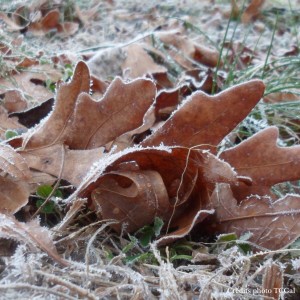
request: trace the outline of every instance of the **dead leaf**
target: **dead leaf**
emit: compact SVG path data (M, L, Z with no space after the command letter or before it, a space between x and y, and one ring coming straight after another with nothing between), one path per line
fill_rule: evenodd
M130 151L126 150L104 158L98 168L90 171L90 175L82 182L77 191L72 197L76 197L79 193L79 197L91 197L104 219L113 218L126 223L129 231L138 229L151 222L156 215L160 217L166 222L166 227L169 227L168 236L164 238L164 242L169 241L187 234L191 230L195 223L199 222L213 211L209 208L209 196L210 184L217 182L238 182L239 179L228 164L218 159L210 153L182 148L176 148L168 149L164 148L142 149L132 149ZM115 230L121 231L122 222L114 226ZM167 225L170 219L170 226Z
M38 220L33 220L27 223L23 223L18 221L12 216L8 216L4 214L0 214L0 237L11 240L12 239L18 242L21 242L27 245L33 250L38 250L38 248L45 252L53 259L57 262L64 266L68 266L70 264L65 260L58 254L52 239L50 231L45 227L40 227Z
M78 31L79 28L79 24L74 22L64 22L57 25L56 28L59 34L65 36L70 36L74 34Z
M99 148L90 150L72 150L66 149L64 145L60 144L56 144L54 145L30 150L26 149L25 151L20 150L19 153L25 160L29 167L35 170L38 170L44 173L50 174L59 178L66 180L75 186L79 185L88 173L93 164L100 160L103 155L103 149Z
M14 19L8 17L6 13L2 12L0 12L0 19L2 19L7 25L10 31L18 31L26 27L26 25L24 26L18 25L15 21Z
M248 6L243 13L241 17L242 22L244 23L248 23L255 18L260 14L260 11L265 1L266 0L252 0Z
M72 149L90 149L100 147L113 140L122 134L137 128L143 124L143 119L144 115L155 99L156 89L154 84L151 80L143 79L138 79L125 84L120 78L116 78L110 85L102 99L95 101L90 95L83 93L78 97L72 122L64 134L66 142ZM49 131L49 127L46 129Z
M20 130L24 131L27 129L17 121L17 118L13 117L14 118L9 118L7 113L5 109L1 106L0 107L0 138L4 140L6 139L5 134L7 130Z
M27 107L27 103L24 97L21 92L22 91L16 90L7 90L4 94L4 103L3 105L8 112L8 113L15 112L24 111Z
M191 69L195 61L210 67L216 67L219 59L219 53L214 50L194 42L177 30L170 31L160 32L156 32L155 35L158 39L169 47L170 47L169 53L177 63L187 69ZM174 51L170 46L175 47Z
M36 129L32 132L32 136L27 137L28 140L26 141L24 146L28 149L31 148L35 148L54 144L60 141L61 136L71 117L73 112L74 108L78 95L82 92L88 92L90 85L90 80L89 71L85 63L79 62L75 68L74 75L70 83L62 83L57 93L56 100L53 110L50 116L40 123Z
M141 143L142 146L154 146L162 143L169 146L178 145L188 147L203 146L207 149L214 149L219 143L237 124L243 120L263 95L264 89L264 84L259 80L253 80L230 88L214 96L210 96L202 92L196 92L189 97L160 128Z
M4 78L0 79L0 92L1 94L5 93L8 89L16 89L20 90L25 98L30 99L32 103L42 102L48 99L53 97L53 93L46 87L46 81L49 80L53 82L57 82L62 76L60 72L53 68L49 65L42 65L38 66L33 66L25 69L26 71Z
M1 170L5 173L10 175L16 179L21 180L28 181L31 177L31 175L28 166L25 161L23 157L19 154L11 147L7 145L0 145L0 170Z
M300 234L300 197L296 195L288 195L274 202L267 198L261 198L251 197L244 200L238 205L228 184L218 184L215 189L211 197L212 205L215 210L214 220L215 224L210 223L210 227L213 231L225 233L235 232L239 237L249 231L252 235L249 240L258 246L273 250L279 249L285 247L290 244L298 238Z
M264 292L264 296L270 297L275 300L279 300L280 298L280 290L283 289L283 271L281 267L277 264L273 262L266 266L266 267L264 271L262 283L262 289ZM271 293L268 292L271 291Z
M24 206L28 203L28 199L30 195L30 190L29 186L25 181L21 181L13 178L9 176L5 177L0 176L0 213L13 214L20 210Z
M35 35L43 35L49 31L55 29L59 23L60 14L58 10L51 10L53 11L49 11L44 17L39 20L35 22L33 22L28 26L28 30L29 30Z
M278 92L276 93L272 93L264 97L263 101L266 103L276 103L283 102L298 101L300 100L300 96L296 94L292 93L282 92Z
M152 58L144 49L142 44L131 44L125 48L126 54L127 56L125 60L122 65L123 73L125 70L127 76L131 79L141 77L147 74L163 73L167 73L167 68L154 62Z
M0 145L0 170L2 171L0 174L0 197L1 201L0 206L0 211L7 213L12 214L16 212L22 207L27 204L29 195L30 195L29 182L31 178L31 174L29 168L24 159L21 155L17 153L14 149L7 145Z
M158 172L149 170L133 172L127 171L112 172L102 177L97 188L92 191L91 197L104 219L116 219L121 222L111 227L120 232L123 225L125 225L126 231L131 232L138 230L142 224L151 224L157 214L166 216L168 209L170 210L169 198L163 180Z
M278 147L276 143L278 138L278 130L275 126L267 128L236 146L223 152L219 157L230 164L236 171L240 175L250 177L252 180L252 187L241 186L233 187L235 197L239 200L243 199L247 196L253 194L258 194L262 196L266 194L270 194L270 187L277 183L288 181L296 180L300 178L300 146L286 147Z

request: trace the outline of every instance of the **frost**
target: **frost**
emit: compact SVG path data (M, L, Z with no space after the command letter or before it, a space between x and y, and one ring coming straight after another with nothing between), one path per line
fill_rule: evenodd
M298 272L300 271L300 258L295 258L297 259L292 259L291 261L293 269Z

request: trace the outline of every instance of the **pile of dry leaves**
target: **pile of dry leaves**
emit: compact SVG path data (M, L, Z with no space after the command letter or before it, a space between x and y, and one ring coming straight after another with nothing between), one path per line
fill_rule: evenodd
M184 27L175 22L164 27L138 42L88 55L76 64L72 77L66 82L69 74L63 66L72 62L72 54L51 56L52 63L41 63L42 52L31 58L12 55L22 43L22 38L17 38L9 45L2 43L0 49L3 58L10 67L0 80L2 105L0 109L0 134L2 141L0 145L0 236L7 244L3 249L9 250L11 239L28 251L46 253L57 263L76 274L74 249L67 249L62 242L71 231L70 227L86 213L96 212L98 228L86 247L90 247L99 231L108 226L121 235L135 232L159 218L164 224L151 247L161 267L159 274L161 292L164 284L161 278L171 265L162 261L158 254L157 247L169 245L193 232L199 241L202 237L213 239L218 234L236 233L238 237L248 235L247 241L253 252L284 249L300 236L300 196L289 194L279 199L270 189L277 183L300 180L300 146L282 147L277 146L278 129L272 125L231 148L220 151L220 144L246 117L264 96L265 86L262 80L256 79L222 90L223 78L213 70L222 66L219 52L188 38ZM73 35L79 28L79 24L85 24L84 14L77 6L77 19L73 22L61 21L59 7L49 9L45 4L37 7L21 7L11 14L1 13L0 17L10 30L41 36L51 32L57 35ZM62 288L54 290L58 298L68 289L71 295L91 299L112 294L94 281L91 294L72 283L59 281L58 276L35 270L35 274ZM263 288L275 289L283 286L282 268L271 262L264 270ZM49 203L55 201L61 217L51 229L41 225L38 216ZM257 16L264 1L253 1L243 14L242 19L245 24ZM42 205L37 205L36 191L45 184L54 187ZM181 69L181 76L177 81L171 80L167 63L170 59ZM102 66L110 54L109 63L118 56L114 72L119 75L109 80L110 72ZM56 189L68 184L63 197L55 198ZM240 10L233 0L232 15L240 15ZM149 292L143 282L143 289L134 293L139 296ZM201 297L210 297L203 285ZM96 270L90 269L90 276L98 276ZM241 68L250 62L249 56L247 62L241 60ZM114 269L109 276L115 272L121 276L122 271ZM36 293L43 286L35 285ZM276 272L277 281L270 280ZM26 284L22 283L19 289L26 289ZM163 46L157 48L153 41ZM89 266L87 255L84 262ZM171 297L182 297L174 293ZM219 257L222 264L227 264Z

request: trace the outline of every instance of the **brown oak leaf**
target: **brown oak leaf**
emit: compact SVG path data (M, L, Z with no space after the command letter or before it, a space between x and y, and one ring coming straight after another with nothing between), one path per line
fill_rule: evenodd
M241 200L252 194L266 195L270 195L270 188L275 184L286 181L292 181L300 178L300 146L286 147L280 147L277 145L278 133L278 129L273 126L267 128L241 143L235 147L229 149L221 153L220 157L230 164L236 170L239 175L250 177L252 180L252 186L243 186L243 185L232 187L236 198Z
M202 92L195 92L187 99L161 127L140 144L144 146L151 146L158 145L162 143L166 145L173 146L179 145L187 147L202 146L207 149L213 149L238 123L242 121L261 98L264 91L264 84L259 80L253 80L228 89L214 96L210 96Z
M210 229L217 232L227 233L234 232L239 236L249 232L252 234L249 240L260 247L274 250L282 248L292 243L299 237L300 229L300 197L296 195L288 195L283 198L273 201L268 198L263 198L251 197L244 200L238 205L228 184L218 184L214 192L211 197L212 205L215 210L214 220L215 224L211 221L210 224Z

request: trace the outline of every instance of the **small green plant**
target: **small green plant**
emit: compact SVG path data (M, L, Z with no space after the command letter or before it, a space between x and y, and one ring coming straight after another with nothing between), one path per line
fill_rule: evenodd
M53 192L53 187L49 185L42 185L37 188L36 194L39 198L36 202L36 206L37 208L41 208L41 212L45 214L51 214L55 212L55 208L56 204L55 203L54 198L61 198L63 197L62 192L58 189L54 190Z
M19 135L17 131L9 129L9 131L8 129L5 133L5 139L7 139L7 140L17 136Z
M148 247L150 243L154 238L159 236L164 223L161 218L155 217L153 225L147 225L137 231L137 236L139 236L139 243L144 247Z

